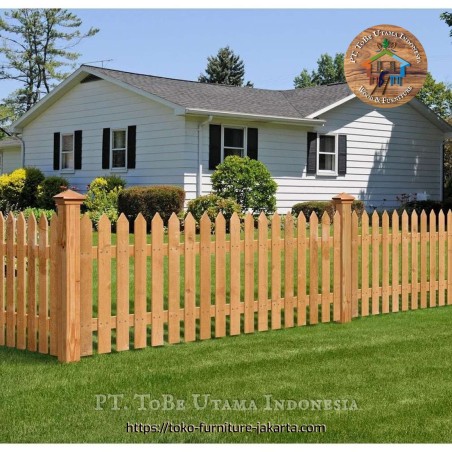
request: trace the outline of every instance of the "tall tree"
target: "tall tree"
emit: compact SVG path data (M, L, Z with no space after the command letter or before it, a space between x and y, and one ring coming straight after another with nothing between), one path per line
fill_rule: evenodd
M307 69L303 69L299 76L295 76L294 83L295 88L302 88L317 85L324 85L332 83L340 83L345 82L344 65L344 53L336 53L334 59L327 53L321 55L317 62L317 70L313 70L310 75Z
M0 54L4 59L0 66L0 80L14 80L23 85L6 99L5 104L13 108L16 116L26 112L39 100L41 95L50 92L55 83L61 81L68 75L63 69L73 68L80 54L71 50L85 38L93 36L100 30L92 27L86 32L79 31L83 21L76 15L65 9L16 9L5 12L3 17L0 17Z
M205 74L201 74L198 79L198 81L203 83L220 84L239 86L243 86L244 82L245 70L244 63L240 56L235 54L233 50L228 47L220 48L216 56L209 56L207 66L205 70ZM247 82L246 86L253 86L251 82Z
M445 12L440 15L440 19L444 21L448 26L452 28L452 17L452 13L448 12ZM450 31L450 35L452 38L452 29Z
M433 110L437 114L446 120L452 117L452 88L450 84L446 84L442 82L436 82L432 75L428 72L423 86L416 97Z

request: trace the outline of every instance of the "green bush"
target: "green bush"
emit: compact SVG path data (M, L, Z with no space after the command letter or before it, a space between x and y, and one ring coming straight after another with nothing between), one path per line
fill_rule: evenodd
M176 186L163 186L137 186L122 190L119 194L118 199L118 209L119 213L124 213L131 223L131 227L137 215L141 212L148 224L148 230L152 219L158 211L165 225L173 212L177 214L182 210L184 206L185 194L184 190Z
M89 184L84 205L86 207L88 215L93 222L96 228L97 228L100 217L105 214L114 226L116 224L118 217L118 198L119 194L123 189L124 184L119 183L115 180L108 180L108 177L101 177L95 179Z
M116 188L124 189L126 185L126 181L121 177L117 175L110 175L102 177L102 179L106 180L107 184L107 191L111 191Z
M51 219L55 212L54 210L35 208L36 207L29 207L25 209L24 208L23 213L25 218L27 221L32 214L33 214L38 223L43 213L49 222L50 222Z
M327 212L330 217L330 220L333 221L333 217L335 212L334 203L331 201L310 201L306 202L301 202L294 205L291 212L297 218L301 211L305 216L308 221L310 216L314 211L320 220L324 212ZM354 200L351 207L352 212L355 212L360 220L365 210L365 206L363 201L359 200Z
M31 167L25 167L25 182L21 192L20 199L19 208L24 209L28 207L37 207L37 195L38 187L43 181L45 177L41 170L37 168Z
M37 194L37 204L39 208L44 209L55 209L55 203L53 197L63 191L69 186L69 182L65 178L57 176L52 176L44 179L38 187Z
M225 199L213 194L208 194L210 195L201 196L188 202L187 213L191 213L198 224L205 211L212 223L212 228L214 228L214 223L216 218L221 211L228 225L228 223L233 213L241 214L241 206L232 199L230 198Z
M452 200L449 199L443 202L439 201L430 200L420 201L410 201L405 203L399 208L397 210L400 216L405 210L410 217L414 210L419 216L424 210L428 216L432 210L437 214L442 210L443 210L446 215L448 211L452 206Z
M247 157L229 156L218 166L211 176L213 192L222 198L233 198L241 207L243 213L251 210L254 215L258 215L261 211L266 214L270 214L274 212L276 208L276 197L277 185L265 165L261 162Z
M21 206L21 197L26 178L26 173L25 169L21 168L15 170L9 174L4 174L0 176L0 210L4 212L12 210L18 210Z

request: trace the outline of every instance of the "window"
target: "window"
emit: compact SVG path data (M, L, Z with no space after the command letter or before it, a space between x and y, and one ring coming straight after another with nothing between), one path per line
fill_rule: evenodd
M112 130L112 138L111 142L112 144L111 153L112 169L126 169L127 141L127 134L126 129L118 129L116 130Z
M61 134L61 170L72 171L74 170L74 133L69 133L67 134Z
M244 128L232 127L223 127L223 159L229 156L233 155L237 156L242 157L246 156L245 149L246 149L245 142L245 137Z
M318 146L318 161L317 163L318 173L337 175L337 136L327 135L319 135Z

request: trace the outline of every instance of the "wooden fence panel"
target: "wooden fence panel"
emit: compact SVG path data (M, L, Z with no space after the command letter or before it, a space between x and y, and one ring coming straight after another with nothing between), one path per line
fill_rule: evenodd
M244 221L245 232L244 245L245 249L244 258L245 258L244 265L244 292L245 314L244 319L245 323L244 325L245 333L250 333L254 332L254 219L251 214L247 214Z
M379 215L375 210L372 216L372 315L379 314L380 310L379 301L379 289L380 285L379 281L380 271L380 253L379 240L380 236L379 229Z
M271 228L272 248L272 261L271 265L272 275L272 303L271 326L272 329L281 329L281 310L280 306L281 292L281 257L280 234L281 226L279 214L276 213L272 218Z
M446 242L445 223L445 217L443 211L441 210L438 215L438 306L445 306L445 294L446 284L445 275L446 261L445 246Z
M199 273L200 281L200 339L202 340L211 338L211 315L210 311L211 305L211 253L210 249L211 241L211 222L206 212L204 213L200 221L200 269Z
M436 215L432 208L430 213L429 220L429 261L430 265L429 280L429 306L432 307L436 306L437 303L436 298L436 281L437 283L436 274L437 251L436 246L437 241L436 232Z
M180 222L176 214L173 213L170 218L168 224L168 245L169 249L168 254L168 340L170 344L179 343L180 341L180 256L179 246L180 240Z
M134 224L134 348L138 349L146 347L147 343L147 261L146 222L141 212L136 218Z
M362 250L361 273L361 316L369 316L369 238L370 240L369 231L369 218L367 212L364 212L362 216L362 221L361 246Z
M28 278L27 285L27 295L28 303L27 314L28 312L27 321L27 349L30 351L37 351L37 335L35 319L36 321L36 260L34 252L29 252L28 257L27 274ZM27 241L29 250L34 250L37 245L37 225L36 220L33 214L31 214L28 220L28 236Z
M3 214L0 211L0 346L5 346L5 331L6 327L5 304L5 285L4 281L5 273L5 256L6 252L5 235L5 222Z
M117 265L117 290L116 341L116 351L129 350L129 223L123 212L118 219L116 227L117 241L117 257L116 261Z
M81 220L80 229L80 234L81 240L80 249L81 257L80 255L81 271L80 276L81 280L80 283L82 290L82 294L80 308L81 331L80 338L81 343L80 347L81 351L81 356L88 356L93 354L93 336L92 329L93 307L93 269L92 246L92 223L88 215L84 215ZM51 222L51 243L53 243L53 231Z
M399 286L399 246L400 242L399 221L399 217L396 210L394 211L392 217L392 278L391 282L392 286L392 297L391 304L392 312L399 312L399 295L400 291Z
M215 337L224 337L226 334L226 221L221 211L215 220Z
M307 283L306 285L307 272L306 251L307 247L306 232L306 218L302 212L298 215L297 224L297 272L298 276L297 287L297 325L299 326L306 325L306 310L307 302L306 291Z
M15 246L16 220L13 214L9 214L6 222L7 252L7 256L6 263L7 267L6 288L6 345L9 347L15 347L16 343L15 330L15 254L14 250Z
M322 271L321 302L322 310L321 319L323 323L330 322L330 246L330 242L329 244L331 222L329 214L325 211L321 220L322 229L321 244L321 253L322 261L321 265Z
M382 313L390 313L389 304L389 294L390 296L389 287L389 271L390 267L389 244L389 217L388 213L384 210L382 217L382 247L381 245L382 251Z
M17 340L16 348L23 351L26 347L26 247L25 249L26 241L26 222L22 212L18 215L17 222L17 239L16 237L17 245L17 282L16 286L17 294L17 314L16 318Z
M39 223L39 352L44 354L48 353L48 273L48 262L47 258L48 236L48 223L44 214L42 214Z
M340 215L337 210L334 215L333 224L333 267L334 279L333 283L334 287L333 302L333 321L340 321L341 309L341 246L340 242L341 238L341 228Z
M284 324L285 328L290 328L294 326L294 305L293 301L294 295L294 223L292 215L288 213L285 218L284 229L284 272L285 276L284 297Z
M258 331L268 331L268 245L268 219L262 211L258 220Z
M418 235L418 217L417 212L413 210L411 217L411 276L411 309L418 309L418 295L419 291L418 274L418 242L419 244Z
M196 282L196 266L195 243L195 221L190 212L185 219L185 286L184 309L184 338L185 342L190 342L196 340L196 318L195 314L196 304L195 292Z
M352 238L351 242L352 246L351 255L351 271L352 279L351 283L352 291L352 297L351 301L352 311L352 318L356 318L359 314L358 303L358 292L359 274L358 270L359 266L359 252L358 248L359 226L358 214L354 211L352 213L351 230ZM337 258L340 259L340 253ZM339 319L340 317L340 310L339 312Z
M240 320L241 317L240 312L240 297L241 277L240 270L241 266L240 257L240 220L237 214L235 213L231 216L230 225L230 335L232 336L240 334L241 329Z
M408 310L408 305L409 279L408 275L409 265L409 243L408 220L408 215L405 210L402 215L402 242L401 246L402 256L401 262L402 276L401 295L402 304L401 302L402 311Z
M310 325L314 325L318 323L318 218L314 211L310 217L309 224L310 222L310 270L309 285L310 283L309 295Z
M420 292L421 294L420 298L420 302L421 308L427 308L427 246L428 242L427 223L427 216L424 209L421 214L420 225L420 264L421 275Z
M152 237L151 270L152 274L151 285L151 310L152 314L151 335L151 342L152 346L160 346L164 344L164 325L163 312L164 308L163 304L164 290L164 254L163 250L164 232L163 220L157 212L152 220Z
M111 353L111 348L111 283L111 224L106 215L102 215L98 224L98 353Z

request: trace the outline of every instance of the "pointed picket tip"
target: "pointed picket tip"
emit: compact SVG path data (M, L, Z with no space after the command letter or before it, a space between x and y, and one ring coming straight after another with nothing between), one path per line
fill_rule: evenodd
M385 210L384 209L382 216L382 224L383 226L388 227L389 225L389 215L387 211Z
M321 218L321 220L322 224L326 225L331 223L331 219L329 215L325 210Z
M430 218L436 218L436 214L433 209L430 211L430 215L429 213Z
M251 213L247 213L245 216L245 225L253 224L254 226L254 218L252 214Z
M189 212L185 218L185 227L195 227L195 220L192 214Z
M160 212L156 212L152 219L151 224L153 225L157 225L162 224L163 226L163 221L159 213Z
M402 220L408 220L408 214L406 210L404 210L402 214Z
M358 220L358 218L359 220L358 215L356 211L352 211L352 219L354 220ZM334 213L333 218L335 215Z
M124 222L124 221L128 222L128 220L124 213L121 213L118 218L117 222Z
M84 214L82 217L81 222L85 227L92 227L92 223L91 219L88 214ZM51 221L51 225L52 223L52 222L57 221L58 217L55 215L53 215ZM119 220L118 221L119 223Z
M20 223L18 222L22 223L25 223L25 217L23 213L24 212L20 212L17 217L17 222Z
M16 221L16 219L13 213L11 212L9 212L7 218L6 222L8 223L6 224L11 223Z
M208 216L207 212L204 212L202 216L201 215L200 223L209 224L210 226L211 221L209 216Z
M443 211L444 210L440 210L439 215L438 213L438 218L442 220L446 219L445 218L445 215Z
M174 227L175 226L180 226L180 221L177 215L173 212L170 217L169 221L168 222L169 227L170 225Z
M311 223L313 221L318 221L318 217L316 213L313 210L309 218Z
M223 227L226 223L225 217L224 216L221 210L215 219L215 225L218 227Z
M258 224L261 225L266 226L268 225L268 221L267 216L263 213L265 212L261 212L258 218Z
M111 227L111 223L106 214L102 214L102 215L99 220L98 225L98 229L106 228L104 229L106 229Z
M142 223L146 224L146 221L144 217L141 212L140 212L135 219L134 222L135 225Z
M306 218L303 212L300 212L298 215L297 219L298 225L302 224L306 224Z
M46 230L48 227L48 223L47 218L43 212L39 220L39 229L44 230Z
M413 210L411 216L413 222L414 218L416 220L418 219L418 215L416 211L417 210Z
M426 220L427 216L427 215L424 209L423 209L421 213L421 219L425 218Z

